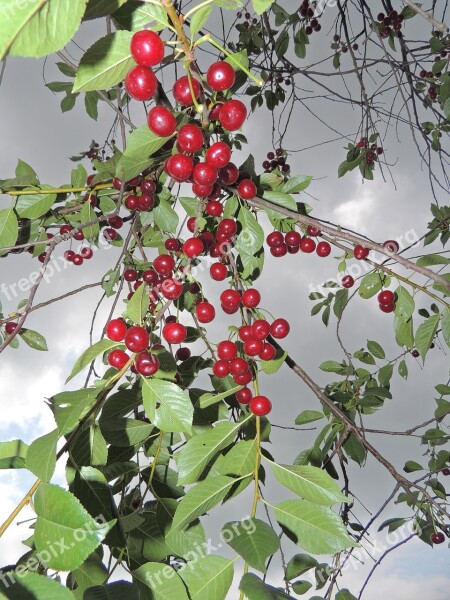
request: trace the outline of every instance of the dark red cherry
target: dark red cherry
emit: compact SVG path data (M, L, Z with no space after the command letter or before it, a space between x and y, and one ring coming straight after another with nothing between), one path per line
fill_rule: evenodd
M182 247L184 254L189 258L195 258L200 255L201 255L204 250L204 245L202 241L197 237L193 237L186 240Z
M155 181L150 179L146 179L140 184L140 188L143 194L144 193L149 194L153 194L156 190L156 185Z
M169 251L175 252L178 251L181 247L181 243L178 239L174 238L169 238L164 242L165 248Z
M115 349L110 352L108 356L108 361L109 365L119 370L123 368L128 362L130 357L124 351L119 349Z
M177 279L173 278L168 278L162 282L161 287L161 292L165 298L171 300L175 300L180 297L183 291L183 283Z
M309 238L303 238L300 243L300 248L302 252L307 253L311 253L315 250L316 246L316 242L313 239Z
M191 124L187 124L182 126L179 130L177 134L177 140L179 149L181 152L192 153L198 152L202 148L204 144L204 139L203 134L201 130L197 125Z
M158 277L156 272L152 269L146 269L142 274L142 278L144 282L149 284L153 284L157 281ZM168 256L166 255L165 255L163 256ZM171 269L169 272L170 273Z
M210 266L210 275L213 280L217 281L221 281L225 280L228 274L228 268L223 263L218 262L214 263Z
M5 325L5 332L7 335L11 335L15 330L18 324L19 323L13 322L7 322Z
M346 275L342 278L341 283L344 288L351 288L354 284L355 283L353 277L349 275Z
M237 180L239 176L239 171L237 167L234 163L229 162L226 166L221 168L219 171L219 179L222 184L228 186L233 185Z
M232 66L228 63L224 61L220 61L210 65L207 72L206 79L208 84L213 91L219 92L224 91L232 87L235 81L235 72Z
M127 349L134 353L141 352L147 348L150 342L149 335L147 331L143 327L137 326L132 326L127 330L124 341Z
M285 234L285 236L284 240L287 245L292 247L299 246L302 238L301 239L301 234L297 231L290 231Z
M321 230L318 228L314 226L310 225L308 225L307 230L307 234L312 237L316 237L321 235Z
M288 251L288 247L284 242L282 245L270 248L270 252L273 256L278 258L286 255Z
M68 262L72 262L75 255L75 252L71 250L68 250L64 252L64 257Z
M158 83L157 79L153 72L148 67L136 66L129 71L125 79L125 87L129 95L133 98L139 101L148 101L153 97L156 91Z
M160 274L170 274L175 266L175 262L174 258L170 255L166 254L161 254L155 258L153 262L153 266L156 271Z
M246 340L243 345L244 353L248 355L253 357L259 355L263 350L264 344L262 340L255 338L251 338Z
M151 67L160 63L164 57L164 45L158 34L153 31L144 29L135 33L131 39L130 50L134 60L139 65L145 67Z
M118 215L114 215L108 219L108 223L111 227L115 229L119 229L123 226L124 222L122 218Z
M283 245L284 243L284 237L282 233L278 231L274 231L267 235L266 241L269 247L272 248L278 247Z
M442 544L445 540L445 536L443 532L435 532L431 534L430 538L433 544Z
M235 343L229 340L225 340L220 342L217 347L217 353L219 358L223 360L231 361L233 359L237 356L237 347Z
M213 305L206 301L202 301L196 305L195 310L197 318L200 323L208 323L212 321L215 317L215 310Z
M239 357L232 359L230 362L230 368L231 372L234 376L238 375L243 375L249 371L249 364L245 359Z
M137 355L135 362L135 367L137 372L143 376L148 377L154 375L159 369L160 363L158 357L147 352L142 352Z
M251 401L252 397L252 393L250 389L246 387L244 387L235 394L237 401L242 404L247 404Z
M369 249L366 248L361 245L356 245L353 251L354 257L359 260L362 260L366 258L369 254Z
M233 376L234 382L238 385L242 385L246 386L248 384L253 380L253 376L250 370L245 373L241 375L235 375Z
M242 295L241 301L243 306L247 308L256 308L261 300L261 296L258 290L252 288L248 288Z
M174 83L173 89L173 94L178 103L185 106L191 106L194 102L189 84L189 80L187 76L183 76ZM191 77L192 88L194 93L195 99L198 99L201 90L199 82L195 78Z
M330 244L326 241L322 241L318 243L316 248L316 252L319 257L327 257L331 252L331 248Z
M127 331L127 327L125 323L122 319L112 319L106 326L106 334L109 339L113 341L120 342L124 340Z
M125 203L126 208L131 211L138 209L139 204L138 197L135 195L131 195L126 198Z
M392 304L395 300L395 296L393 292L389 290L384 290L379 293L377 297L379 304L387 305Z
M123 276L126 281L130 282L137 281L138 277L138 272L134 269L126 269L124 272Z
M150 109L147 118L148 127L154 134L160 137L170 137L175 131L177 126L176 119L172 112L168 108L158 105ZM143 192L148 191L143 189L142 184L140 185Z
M213 216L217 217L221 216L221 215L223 211L223 207L221 203L215 200L211 200L209 201L208 201L205 207L205 211L209 216Z
M241 302L241 295L237 290L233 289L227 289L222 292L220 296L220 300L223 307L233 309L238 308Z
M253 337L258 337L254 335L253 336L253 331L252 326L248 325L244 325L239 328L239 333L238 331L239 338L243 341L245 341L252 338Z
M194 166L192 174L194 182L203 185L213 185L216 181L218 177L217 169L208 163L202 162L198 163Z
M75 254L72 261L74 265L79 266L80 266L83 264L84 260L82 256L78 254Z
M254 182L250 179L243 179L238 185L237 190L240 197L245 200L251 200L256 197L257 192L257 188Z
M232 236L236 233L237 229L237 224L234 220L226 218L221 221L219 225L219 231L221 231L225 233L230 236Z
M182 182L188 180L191 175L192 175L194 167L194 163L193 159L189 156L181 154L176 154L169 157L165 162L164 167L167 174L178 182Z
M383 247L390 252L394 254L398 253L400 248L398 242L394 240L385 240L387 241L383 242Z
M274 346L267 342L264 342L263 346L263 350L259 353L259 358L262 360L266 361L270 361L274 359L276 355L276 350Z
M266 320L260 319L256 319L251 326L251 336L256 339L265 340L270 333L270 324ZM240 330L241 332L242 326Z
M191 355L191 350L187 347L182 347L177 350L177 351L175 355L177 360L181 361L185 361L189 359Z
M395 309L395 303L391 303L389 304L379 304L379 307L382 312L386 313L390 313L394 311Z

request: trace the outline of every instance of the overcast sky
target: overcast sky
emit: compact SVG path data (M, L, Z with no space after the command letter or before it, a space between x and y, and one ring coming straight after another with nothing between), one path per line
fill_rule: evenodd
M387 160L394 165L395 182L382 180L378 171L373 182L363 182L356 173L337 179L337 166L344 158L343 142L327 143L312 150L296 152L289 161L294 174L312 174L311 196L301 198L313 205L314 215L355 229L375 240L395 239L413 231L419 236L424 233L432 200L426 172L405 128L396 139L395 131L391 131L385 144ZM44 87L44 81L62 80L51 57L48 62L18 59L8 60L0 92L0 113L2 117L2 143L0 147L0 179L13 176L18 157L32 165L43 183L58 185L68 182L73 165L67 158L86 149L93 138L101 143L111 126L113 116L109 108L101 103L98 123L85 116L80 97L74 111L62 115L59 106L60 97ZM101 294L96 288L29 315L27 326L44 334L50 347L49 353L37 353L21 344L20 350L5 350L0 361L0 396L3 406L0 428L2 440L18 438L28 442L54 428L53 419L43 400L63 389L64 381L78 355L88 346L91 316ZM288 318L293 326L284 346L322 386L332 379L317 367L326 359L342 360L342 353L336 340L334 319L326 330L319 317L310 318L309 288L337 275L337 261L299 254L276 260L268 254L265 270L257 285L263 295L262 305L275 315ZM385 594L391 600L422 598L441 600L447 599L450 580L444 547L430 549L416 540L396 551L378 570L364 598L374 600ZM434 409L434 384L445 382L448 376L448 357L442 348L431 351L425 367L411 357L406 357L410 374L407 382L395 379L392 388L393 397L378 414L366 420L369 427L402 430L429 418ZM296 108L285 140L285 148L300 150L338 137L313 117L305 105L316 111L341 134L350 135L357 129L359 110L315 100ZM341 333L346 347L353 351L363 347L369 338L382 343L390 359L400 354L393 338L392 316L380 313L375 298L368 302L356 297L344 316ZM287 367L276 376L262 378L262 391L273 401L272 423L292 427L295 416L304 409L320 409L317 400ZM356 516L364 522L377 509L393 488L393 483L371 458L363 472L350 464ZM98 251L90 263L56 274L38 290L37 303L84 284L97 282L117 257L116 249ZM311 444L319 430L301 433L273 428L270 451L279 462L292 462L299 452ZM423 449L415 439L371 435L371 440L401 470L406 459L422 460ZM270 114L265 109L250 118L243 129L258 165L271 148ZM0 473L1 521L8 515L33 480L23 471ZM27 254L0 259L0 280L9 286L38 269L39 263ZM7 565L26 551L19 541L29 536L28 524L12 527L0 541L0 560ZM339 584L357 592L371 565L369 559L357 569L350 569ZM215 342L226 337L231 318L224 318L218 309L219 318L207 328ZM98 35L98 22L85 25L78 41L86 49ZM103 303L94 329L94 340L98 338L111 303ZM217 306L222 284L206 282L206 295ZM14 310L24 295L9 300L3 293L0 298L5 315ZM267 496L275 500L288 496L275 487L268 487ZM384 517L407 514L402 506L388 508ZM223 507L224 518L236 518L236 504ZM220 522L218 518L207 527L214 541ZM277 567L267 581L280 586L280 574ZM55 481L63 482L65 466L60 463ZM385 535L372 533L381 545L388 545ZM240 510L246 500L250 511L250 499L246 495L237 501ZM311 51L319 53L320 40L313 41ZM8 205L9 197L1 196L0 209ZM286 544L288 558L296 551L293 545ZM137 110L135 123L144 122L144 115ZM72 44L69 48L76 58L80 53ZM420 254L420 249L412 249L408 255ZM25 511L19 520L33 516ZM72 387L82 385L82 377Z

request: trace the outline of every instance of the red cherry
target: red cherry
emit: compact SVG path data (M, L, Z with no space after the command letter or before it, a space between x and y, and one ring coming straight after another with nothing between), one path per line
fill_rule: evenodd
M166 317L166 323L176 323L177 321L177 317L174 315L170 315Z
M193 233L195 232L196 224L196 217L190 217L187 221L186 225L188 230Z
M176 355L175 355L177 360L181 361L185 361L189 359L191 355L191 350L186 347L182 347L177 350Z
M181 247L181 243L178 239L174 238L169 238L164 242L165 248L169 251L175 252L178 251Z
M165 298L171 300L175 300L180 297L183 291L183 284L178 279L170 278L163 281L161 285L161 292Z
M137 209L139 205L138 197L135 195L131 195L127 197L125 201L125 205L128 210L132 211Z
M141 352L147 348L150 342L149 335L147 331L143 327L137 326L132 326L127 331L124 339L127 349L133 352Z
M297 231L290 231L285 234L284 240L287 245L291 247L299 246L301 242L301 234Z
M75 254L72 261L74 265L79 266L80 266L83 264L84 260L81 255L77 254Z
M155 270L160 274L170 274L175 266L175 262L174 258L170 255L166 254L161 254L155 258L153 262L153 266Z
M281 257L286 255L288 251L288 247L284 242L282 245L275 247L271 247L270 249L270 253L275 257Z
M321 230L315 226L309 225L307 228L307 233L309 236L316 237L321 235Z
M87 178L86 182L87 186L91 186L93 183L94 178L95 180L96 174L95 172L94 174L90 174Z
M204 245L202 241L197 237L193 237L186 240L182 247L184 254L189 258L194 258L202 254L204 250Z
M180 323L176 322L171 322L165 324L162 331L162 335L166 341L170 344L181 344L186 339L187 335L187 330L185 326Z
M220 110L222 106L222 104L218 103L217 104L210 106L210 108L209 117L210 121L217 121L219 117Z
M392 304L395 300L395 296L393 292L389 290L383 290L378 294L377 298L379 303L383 305L387 305Z
M390 252L394 254L398 253L400 248L398 242L394 240L385 240L387 241L383 242L383 247L387 249Z
M106 326L106 334L109 339L113 341L119 342L124 340L127 331L127 327L125 323L122 319L112 319Z
M217 217L221 215L223 211L223 207L221 203L217 201L208 201L205 207L205 212L210 216L215 216Z
M342 278L341 283L344 288L351 288L354 284L355 283L353 277L349 275L347 275Z
M356 245L353 251L354 257L359 260L362 260L366 258L369 254L369 249L366 248L361 245Z
M394 311L395 309L395 303L391 303L389 304L379 304L379 307L382 312L386 313L390 313Z
M229 163L231 159L231 148L224 142L220 141L213 144L206 150L205 159L207 163L214 167L218 169L225 167Z
M195 182L192 185L192 191L194 195L200 198L206 198L213 192L214 186L215 185L202 185Z
M68 262L72 262L75 255L75 252L71 250L68 250L64 252L64 257Z
M445 536L443 532L433 532L430 537L431 540L433 544L440 544L444 542L445 540Z
M252 381L253 379L252 373L248 370L247 372L241 375L235 375L233 376L234 382L238 385L246 385Z
M281 318L277 318L271 325L270 332L273 337L279 339L285 338L289 334L290 330L290 326L287 320Z
M156 135L160 137L170 137L175 132L177 124L176 119L172 112L168 108L158 105L151 108L147 117L148 128ZM143 192L148 191L143 189L142 184L140 185Z
M228 289L223 291L220 297L221 304L226 308L235 309L233 308L238 308L241 302L241 297L240 293L236 290L232 289Z
M62 235L64 235L72 231L73 229L73 227L69 225L65 224L60 227L59 232Z
M287 252L290 254L296 254L300 251L300 247L299 245L297 246L287 246Z
M241 128L247 116L247 110L244 104L240 100L232 99L224 103L219 113L219 120L224 129L231 131L235 131Z
M245 200L251 200L256 197L257 192L257 188L254 182L250 179L243 179L238 185L237 190L240 197Z
M266 239L267 244L271 248L279 247L283 245L284 243L284 237L282 233L278 231L274 231L274 232L269 233Z
M125 87L129 95L133 98L139 101L148 101L153 97L156 91L158 83L156 76L149 68L141 66L136 66L129 71L125 79Z
M239 328L239 332L238 334L241 340L245 341L252 338L253 337L259 337L254 335L253 334L253 327L249 325L244 325Z
M108 219L108 223L111 227L115 229L119 229L123 226L124 222L122 218L120 216L116 215L114 216L113 216Z
M224 219L220 222L219 227L219 231L221 231L228 235L228 236L232 236L236 233L237 229L237 222L231 219Z
M249 364L245 359L238 357L233 359L230 362L230 369L233 376L238 376L246 374L249 370Z
M244 353L248 355L253 357L259 355L263 350L264 344L262 340L254 338L249 338L251 339L246 340L243 345Z
M15 322L9 322L5 324L5 332L7 335L11 335L15 330L18 324Z
M189 84L189 80L187 76L183 76L176 81L173 87L173 94L178 103L185 106L191 106L194 102L190 88ZM195 99L198 99L201 90L199 82L195 78L191 78L193 92L194 92Z
M232 66L228 63L224 61L220 61L210 65L207 72L206 79L208 84L212 90L217 92L224 91L230 88L234 85L236 75Z
M226 377L230 372L230 366L228 362L224 360L219 360L214 363L213 368L213 372L216 377L221 378Z
M225 280L228 274L228 270L226 266L222 263L216 262L217 263L213 263L210 267L210 275L213 280L217 281L221 281Z
M218 357L223 360L231 361L232 359L236 358L237 354L237 347L235 343L226 339L225 341L221 341L218 345L217 350Z
M125 280L129 282L132 282L137 280L138 278L138 274L136 270L134 269L128 269L126 270L125 270L123 275Z
M82 230L75 230L74 235L73 233L73 238L78 241L81 241L85 239L85 238L84 234Z
M316 243L313 239L309 238L303 238L300 243L300 249L305 253L312 253L315 249L316 247Z
M105 239L109 242L111 242L118 238L117 237L118 235L116 230L112 228L105 228L103 231L103 235Z
M194 182L203 185L212 185L216 182L218 175L217 169L208 163L202 162L195 165L193 169L192 175Z
M164 45L159 36L155 32L148 30L142 30L135 33L132 38L130 46L130 50L134 60L139 65L145 67L151 67L160 63L164 57Z
M319 257L324 257L328 256L331 252L331 247L329 243L325 241L322 241L317 244L316 252Z
M229 162L226 166L221 168L219 171L219 177L220 181L223 185L228 186L233 185L237 180L239 176L239 171L237 167L234 163Z
M270 333L270 324L266 320L260 319L256 319L251 326L251 336L256 339L265 340Z
M115 349L110 352L108 356L108 361L109 365L119 370L125 366L129 360L129 356L124 351L119 349Z
M247 308L256 308L261 300L261 296L258 290L253 288L249 288L242 294L242 298L241 300L243 305Z
M160 364L159 360L156 355L153 355L147 352L142 352L137 355L135 362L135 367L137 372L142 375L146 377L152 376L158 371Z
M142 193L153 194L156 190L156 184L154 180L146 179L140 184L140 188L142 192Z
M246 387L244 387L244 388L240 390L235 394L237 401L241 403L242 404L247 404L251 401L252 397L252 393L250 389Z
M149 270L145 270L142 274L142 278L144 282L150 284L154 284L156 281L158 277L156 272L152 269L147 269ZM166 256L168 255L163 255Z
M265 342L263 346L263 350L259 353L259 358L262 360L266 361L270 361L274 359L276 355L276 350L274 346L267 342Z
M203 243L206 252L213 244L214 246L214 237L212 233L210 232L203 232L198 236L199 238Z
M259 395L261 396L254 396L250 402L249 407L252 413L257 416L261 417L267 415L272 410L272 405L269 399L265 396Z
M177 134L177 138L178 146L181 152L194 153L199 151L203 147L204 143L204 139L203 134L201 130L197 125L191 124L187 124L182 126L179 130Z
M197 318L200 323L208 323L212 321L215 317L215 311L214 306L208 302L204 301L198 303L195 308Z
M182 182L188 180L191 175L192 175L194 167L194 162L192 157L186 155L180 154L176 154L171 156L165 161L164 168L167 174L178 182Z

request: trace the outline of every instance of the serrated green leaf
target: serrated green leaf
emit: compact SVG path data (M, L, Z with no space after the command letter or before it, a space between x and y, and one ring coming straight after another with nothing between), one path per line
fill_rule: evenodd
M133 576L140 586L151 590L151 600L189 600L186 589L181 578L173 568L167 565L156 562L148 562L133 572ZM140 597L144 598L148 597L148 591L142 591Z
M417 471L425 469L418 463L414 461L407 461L404 466L403 469L406 473L416 472Z
M88 20L103 17L109 15L113 12L120 8L128 0L88 0L86 12L84 16L84 20Z
M294 423L297 425L301 425L310 423L324 418L326 416L322 412L311 410L302 411L296 418Z
M408 375L408 369L405 360L403 360L399 363L398 368L399 375L405 379L407 379Z
M125 5L115 12L113 16L114 20L120 24L125 29L132 31L138 31L145 28L148 28L154 31L158 31L170 26L165 9L161 6L150 4L144 4L135 0L128 0Z
M208 5L200 8L196 10L191 19L190 24L190 35L191 39L194 39L195 35L200 31L208 19L211 13L212 9L212 5Z
M450 347L450 310L449 308L445 308L442 314L442 320L441 325L442 329L442 333L444 340L449 347Z
M249 600L293 600L293 597L287 594L281 590L269 585L264 582L256 575L252 573L245 573L241 579L239 588Z
M415 337L415 345L421 356L423 360L424 360L434 338L439 322L441 315L437 314L432 316L427 319L418 327Z
M149 129L146 124L134 130L128 138L126 150L118 162L116 172L116 176L123 180L127 180L137 175L142 172L143 168L152 162L150 157L168 141L171 137L161 137L157 136Z
M15 580L8 583L4 581L5 585L9 591L8 596L1 594L2 586L0 583L0 598L10 598L37 600L73 600L72 592L54 579L28 571L22 568L25 564L19 564L13 576ZM14 586L10 587L12 583Z
M25 460L28 448L28 446L21 440L17 439L6 442L0 442L0 469L25 468Z
M16 204L16 211L21 218L36 219L46 214L53 205L56 199L56 194L30 194L28 195L24 195L19 198ZM42 185L41 190L51 189L51 186L47 185Z
M120 344L111 340L103 339L86 349L83 353L77 360L69 376L66 381L66 383L69 381L90 364L98 356L111 349L120 345Z
M382 289L383 285L383 281L378 273L370 273L363 277L360 283L359 291L359 295L364 299L368 299L372 297L376 294Z
M367 345L368 347L369 352L374 356L379 359L384 359L385 357L385 353L381 345L375 341L373 341L369 340Z
M153 209L153 213L155 224L163 231L170 233L175 233L177 230L179 222L179 216L171 206L167 200L160 200L159 204Z
M267 190L263 192L262 198L274 204L293 211L297 213L297 204L293 197L287 193ZM276 210L276 207L273 208Z
M154 425L165 432L190 432L192 427L193 413L193 406L187 393L180 388L175 384L171 382L149 378L142 378L142 388L144 408L147 416Z
M177 571L185 583L189 592L189 598L192 600L226 600L227 594L232 584L234 572L234 561L228 560L220 556L213 555L201 556L194 564L187 562Z
M222 529L221 538L225 541L252 567L264 573L266 572L266 560L280 549L280 541L274 530L267 524L259 519L253 518L248 518L242 521L232 522L226 523Z
M89 201L86 201L83 206L80 212L80 216L81 224L89 223L96 220L97 216L92 205ZM97 238L100 230L99 223L95 223L95 224L87 226L82 229L85 238L89 240L93 240Z
M124 317L129 319L133 322L140 325L149 308L150 300L148 292L148 287L146 284L142 284L133 294L127 303L126 310L123 314Z
M395 308L394 312L396 316L403 320L405 322L413 315L415 307L415 303L413 298L409 292L403 286L399 286L395 291L397 297L395 303Z
M12 208L8 208L0 210L0 256L6 252L1 250L4 248L9 247L14 245L17 239L18 235L18 223L16 215L14 213Z
M305 573L311 569L316 567L319 563L315 558L306 554L296 554L289 562L286 569L286 579L291 580Z
M42 481L47 482L52 478L56 465L56 449L59 436L59 432L56 428L55 430L33 441L29 447L26 456L26 465L28 469Z
M72 391L63 392L52 397L52 408L59 431L61 436L71 432L77 425L82 418L87 414L94 404L99 390L90 388Z

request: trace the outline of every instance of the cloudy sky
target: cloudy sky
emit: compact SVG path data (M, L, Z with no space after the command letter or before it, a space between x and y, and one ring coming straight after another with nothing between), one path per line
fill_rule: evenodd
M339 136L315 119L310 110L316 111L342 135L353 137L360 117L358 109L314 99L309 101L305 90L303 105L297 105L283 146L295 152L290 160L293 173L313 175L314 181L303 199L312 205L316 216L353 228L375 240L396 239L412 231L421 236L429 219L429 206L432 201L426 170L413 147L407 130L389 130L385 144L387 161L393 165L394 182L377 174L374 182L362 182L356 173L337 179L337 166L343 159L345 142L324 143ZM98 123L85 116L79 97L76 109L63 115L58 105L62 95L53 95L43 83L61 79L51 57L47 62L18 59L8 60L0 90L0 113L2 117L2 143L0 147L0 179L12 176L18 158L30 163L43 182L56 185L68 182L73 165L67 158L87 148L92 139L102 141L112 125L111 109L101 103ZM91 318L101 294L96 288L31 314L26 325L45 335L51 352L38 354L21 344L20 350L7 349L0 360L0 398L3 406L0 432L2 440L19 438L29 442L55 427L44 399L63 389L64 381L78 355L88 346ZM342 360L342 353L336 341L334 320L326 330L319 318L310 318L309 290L337 274L337 260L295 254L278 260L269 256L258 285L263 297L262 305L275 315L288 318L293 326L285 348L322 385L331 379L317 368L326 359ZM373 600L384 594L392 600L426 597L430 600L445 600L450 580L445 548L431 549L415 540L396 551L380 566L363 598ZM408 356L409 381L395 381L392 387L393 397L377 415L371 416L368 427L396 430L405 429L429 418L434 408L434 384L445 382L448 376L448 357L441 347L432 351L425 366ZM382 343L390 359L400 354L392 333L392 316L379 312L375 299L365 301L354 299L342 322L342 334L345 345L353 351L363 347L369 338ZM296 415L304 409L320 409L315 398L288 368L275 376L262 379L262 391L272 399L274 409L270 418L275 425L291 427ZM356 517L366 522L393 488L392 482L371 458L363 472L350 464ZM97 282L117 257L116 249L98 251L90 263L55 274L40 288L35 302L41 302L82 285ZM301 432L273 428L270 451L280 462L292 462L297 454L312 443L319 430ZM264 109L250 118L243 129L258 165L264 160L266 152L272 149L270 115ZM424 450L416 439L372 435L371 440L401 470L406 459L420 460ZM1 521L10 513L33 480L23 471L0 473ZM38 263L27 254L0 259L0 281L9 286L38 269ZM19 540L29 537L28 522L18 527L14 525L0 541L0 559L4 565L12 562L25 551ZM361 566L347 570L339 584L357 592L373 563L368 557ZM232 318L219 318L208 328L215 342L225 337ZM84 26L77 42L85 49L99 34L98 22ZM94 330L94 339L98 339L111 302L102 304ZM15 310L23 295L15 297L0 296L5 315ZM216 304L222 285L206 282L207 297ZM384 534L371 533L378 546L390 546ZM403 506L386 509L385 517L405 514ZM280 585L279 571L276 566L268 581ZM320 38L311 44L311 52L320 57ZM268 488L268 498L281 499L280 490ZM224 519L235 516L235 507L223 508ZM61 463L54 481L64 481L64 467ZM68 50L76 59L81 53L72 43ZM219 531L211 522L208 527L213 540ZM135 123L144 122L143 112L135 111ZM19 520L24 521L33 515L25 510ZM287 556L293 555L295 548L287 543ZM4 196L0 198L0 209L10 201ZM298 86L310 89L311 85L300 80ZM410 250L409 256L421 253L418 248ZM430 304L423 298L421 307ZM82 385L82 378L72 384ZM304 150L320 143L316 149Z

